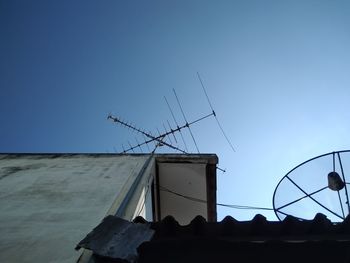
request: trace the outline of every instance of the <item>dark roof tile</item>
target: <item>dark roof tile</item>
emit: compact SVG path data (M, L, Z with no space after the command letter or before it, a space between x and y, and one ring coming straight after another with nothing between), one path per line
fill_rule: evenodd
M102 258L109 258L133 262L137 260L137 249L142 243L151 239L154 233L154 230L150 229L150 223L132 223L118 217L109 215L82 240L79 243L76 247L76 251L82 247L93 251L95 255L97 255Z
M298 239L302 240L309 237L336 235L350 235L350 221L347 217L343 223L333 223L322 214L317 214L313 220L302 220L288 215L283 221L269 221L263 216L258 214L250 221L238 221L230 216L226 217L220 222L207 222L203 217L199 216L195 217L188 225L182 226L172 217L168 216L159 222L154 222L150 225L156 232L154 239L163 238L172 238L205 237L223 237L237 239L241 238L258 240L277 239L284 239L289 240Z
M262 252L267 250L269 255L276 249L289 253L295 249L308 253L310 257L317 249L319 244L324 247L334 246L334 251L341 251L350 244L350 219L349 215L342 223L333 223L320 213L311 220L302 220L289 216L282 221L267 221L263 215L257 215L250 221L238 221L230 216L226 217L220 222L207 222L202 216L197 216L187 225L183 226L178 223L174 217L168 216L158 222L149 223L141 217L135 218L133 224L117 217L109 216L79 243L78 247L90 248L97 255L110 258L117 258L132 261L137 257L136 251L141 246L143 251L161 251L162 257L168 257L166 250L170 252L187 250L194 256L199 251L205 250L206 255L210 254L211 249L217 253L225 252L230 257L232 253L241 253L243 258L242 251L251 249Z

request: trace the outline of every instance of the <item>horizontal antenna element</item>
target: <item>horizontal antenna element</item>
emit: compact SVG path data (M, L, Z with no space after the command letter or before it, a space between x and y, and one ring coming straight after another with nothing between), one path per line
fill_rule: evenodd
M155 137L150 134L143 131L123 121L122 121L116 117L114 117L111 115L110 114L107 118L107 119L111 119L114 122L118 123L125 127L142 134L150 139L136 146L131 146L129 143L130 147L128 150L125 151L128 152L130 150L134 152L134 149L140 146L148 143L153 141L157 141L159 144L159 145L163 144L173 149L181 152L186 154L187 152L184 151L174 146L163 141L163 138L171 133L171 132Z

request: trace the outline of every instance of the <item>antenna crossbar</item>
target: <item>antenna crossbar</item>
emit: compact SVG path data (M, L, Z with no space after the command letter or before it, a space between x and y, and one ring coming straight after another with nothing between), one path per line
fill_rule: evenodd
M204 116L189 123L185 122L187 123L174 129L171 128L170 131L166 131L165 133L161 134L158 135L160 136L154 136L149 133L146 132L127 123L127 122L123 121L119 118L115 117L111 115L108 116L107 119L111 119L112 121L120 124L123 126L142 134L143 135L149 139L142 143L138 143L136 146L132 146L129 144L130 148L127 149L122 151L125 153L130 151L134 151L134 149L139 148L144 145L146 144L148 147L148 143L150 143L154 141L156 141L161 145L165 145L173 149L183 153L187 155L187 152L175 146L164 141L165 137L171 134L174 135L175 132L181 132L182 129L187 128L191 125L196 123L200 121L213 115L213 113L209 114Z
M135 151L133 150L141 146L149 143L155 141L157 141L159 145L165 145L173 149L181 152L187 154L187 152L183 150L164 141L163 140L164 137L180 129L184 128L185 127L180 127L172 131L161 134L158 136L154 136L123 121L122 120L112 116L113 115L109 115L107 119L111 119L112 121L120 124L130 129L140 133L149 138L151 139L147 140L146 141L135 146L131 146L129 143L130 148L125 150L124 149L124 153L130 151Z

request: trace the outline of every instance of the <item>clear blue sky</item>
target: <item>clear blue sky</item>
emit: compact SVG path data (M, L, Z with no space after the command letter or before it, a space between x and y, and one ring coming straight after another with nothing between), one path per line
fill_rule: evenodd
M121 150L121 144L134 143L134 134L106 120L107 114L111 112L151 131L162 128L162 123L172 119L162 96L166 96L172 105L178 120L182 120L171 89L176 89L188 119L192 120L211 112L195 72L200 72L215 110L227 134L236 148L234 153L225 141L212 117L193 126L193 131L201 152L217 153L221 167L228 169L225 174L218 172L218 202L271 207L274 188L283 175L302 161L323 153L349 148L350 121L350 1L342 1L106 1L32 1L0 0L0 152L112 152ZM245 211L219 208L219 218L229 214L238 219L250 219L257 211ZM275 219L273 213L264 212L268 219ZM187 136L190 149L195 153L195 148Z

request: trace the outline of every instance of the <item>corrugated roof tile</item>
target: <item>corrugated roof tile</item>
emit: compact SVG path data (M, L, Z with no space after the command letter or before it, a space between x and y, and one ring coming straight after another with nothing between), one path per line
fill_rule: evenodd
M127 222L116 217L109 216L84 239L79 243L78 247L84 247L93 250L95 254L113 258L120 258L132 261L135 257L127 255L131 250L135 252L138 246L142 245L142 251L149 249L156 251L162 248L170 249L169 246L174 246L174 249L184 249L185 243L187 247L195 243L193 249L198 250L200 246L211 247L216 251L223 249L230 256L230 247L236 249L247 249L251 248L260 251L268 250L271 254L271 246L280 248L289 251L295 247L303 251L309 247L315 250L318 243L326 246L332 246L337 252L350 244L350 215L341 223L333 223L321 214L317 214L314 219L301 221L300 219L288 216L282 221L267 221L263 215L257 215L250 221L238 221L230 216L226 217L220 222L207 222L202 216L197 216L187 225L183 226L178 223L174 217L168 216L158 222L149 223L141 217L135 218L134 223ZM154 233L152 238L148 231L153 229ZM293 245L305 243L305 246ZM282 242L286 244L284 248Z

